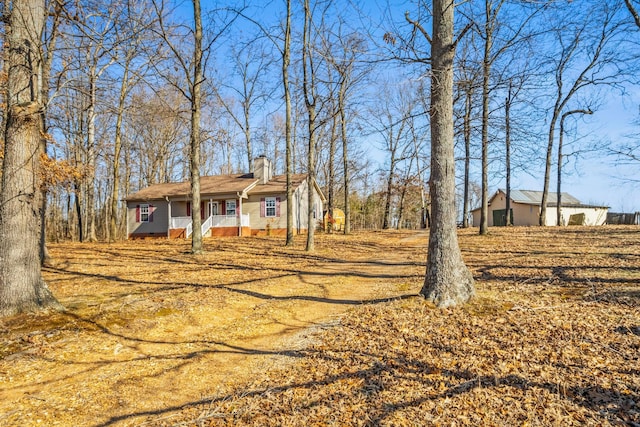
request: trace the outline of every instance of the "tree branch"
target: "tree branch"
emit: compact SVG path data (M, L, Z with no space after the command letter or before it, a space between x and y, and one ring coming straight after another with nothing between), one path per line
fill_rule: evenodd
M640 16L634 6L632 5L631 0L624 0L627 8L634 19L635 22L639 29L640 27Z

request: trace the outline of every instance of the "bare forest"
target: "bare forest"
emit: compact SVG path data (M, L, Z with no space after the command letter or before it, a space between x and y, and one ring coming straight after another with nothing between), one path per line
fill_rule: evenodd
M48 241L120 240L127 237L122 199L149 184L190 180L190 156L197 141L199 175L250 172L251 158L264 154L273 160L277 173L313 171L332 208L348 209L353 229L418 228L428 220L430 163L429 96L431 11L425 4L408 5L402 10L381 4L330 2L291 3L287 28L287 1L270 3L266 15L261 3L203 5L200 12L202 29L201 54L197 62L194 56L195 23L192 3L163 1L48 1L45 5L46 19L41 37L43 124L42 180L46 191L45 233ZM454 29L457 47L454 61L455 186L458 223L469 224L469 209L484 207L494 189L522 175L537 175L538 188L555 192L557 165L567 174L577 173L580 158L595 153L610 164L637 164L637 137L611 140L605 132L593 133L594 126L607 119L600 110L604 93L637 110L624 96L636 87L639 32L631 12L638 2L595 2L589 9L570 2L510 2L490 1L465 2L457 8ZM192 107L196 88L200 94L197 136L193 134ZM560 124L566 135L563 162L556 165ZM283 80L285 40L288 48L287 79ZM310 127L307 103L315 109ZM291 109L285 109L285 88Z
M639 325L640 125L640 0L600 1L417 0L412 2L313 0L236 1L164 0L9 0L0 4L0 342L0 425L640 425ZM539 199L525 206L534 223L514 222L511 202L534 192ZM564 206L593 209L602 219L598 226L561 214ZM235 234L213 234L211 223L217 216L233 220ZM181 187L179 196L146 190ZM248 227L250 214L258 216L260 227ZM583 203L568 192L581 191ZM216 191L228 200L213 200Z

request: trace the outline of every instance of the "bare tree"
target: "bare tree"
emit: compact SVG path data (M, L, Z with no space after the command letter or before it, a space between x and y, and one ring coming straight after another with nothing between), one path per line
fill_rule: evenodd
M340 24L338 36L339 52L330 56L328 59L338 74L337 102L336 106L342 146L344 209L345 217L344 234L349 234L351 230L351 216L349 199L351 182L349 162L349 151L350 147L348 127L349 123L347 112L348 102L353 95L354 89L358 84L364 81L370 70L366 67L358 67L356 60L365 50L364 41L360 34L355 32L345 35L341 34L343 26Z
M431 167L430 192L432 207L432 223L429 239L426 274L421 294L441 308L458 305L467 301L475 294L473 277L464 263L458 243L456 221L453 110L453 67L456 43L454 39L454 2L450 0L433 0L433 30L431 38L419 22L413 20L413 25L431 43Z
M582 15L570 6L566 18L562 22L562 27L554 31L556 44L560 49L556 56L550 61L552 65L555 85L554 103L551 109L551 118L549 123L545 165L544 183L539 222L541 226L547 224L546 217L554 143L556 135L556 128L564 110L573 99L588 88L603 85L615 86L622 76L623 68L624 49L620 49L621 36L624 32L624 22L618 19L620 5L616 6L604 1ZM575 19L571 22L569 15Z
M304 22L302 46L302 54L303 86L304 100L307 112L308 120L307 126L308 130L307 187L308 197L307 201L308 207L307 224L308 228L307 232L306 251L314 251L315 217L316 213L314 208L315 162L317 119L316 70L314 64L314 57L311 38L312 32L312 12L309 0L304 0Z
M149 24L142 19L143 14L140 9L136 9L136 5L128 0L124 6L127 19L120 27L118 37L122 39L128 39L131 43L117 43L122 51L120 64L122 68L122 75L120 79L120 88L116 108L116 118L114 136L113 166L111 179L112 183L111 200L109 216L108 240L112 242L118 239L118 225L120 174L120 167L122 144L123 123L127 98L136 80L140 77L134 68L134 60L140 56L140 44L143 38L141 33Z
M192 218L192 240L191 253L196 254L203 252L202 241L201 219L199 206L201 202L200 195L200 166L201 134L202 85L204 81L205 54L234 20L223 20L220 31L207 31L208 39L206 46L203 41L203 28L202 13L199 0L192 0L193 10L193 27L189 26L186 34L175 33L177 27L169 25L167 21L167 13L165 0L152 0L158 22L156 34L160 37L172 60L172 65L167 69L158 71L162 78L175 87L184 97L190 105L190 137L189 168L191 188ZM181 78L176 78L171 69L180 70ZM188 54L184 52L186 45L192 46L192 51Z
M220 85L231 92L231 97L227 97L219 90L214 91L217 98L227 112L242 132L245 142L248 170L251 170L254 153L252 141L252 127L253 113L269 98L270 92L262 81L271 66L272 60L259 40L251 40L242 44L235 44L230 51L230 62L235 75L238 79L227 79L227 81L237 81L236 85L224 83L222 78ZM240 112L233 106L237 102L240 107Z
M484 12L483 26L477 25L477 31L483 41L482 76L482 121L481 125L482 169L482 198L479 233L483 235L488 233L488 191L490 104L492 68L496 62L503 54L526 38L523 34L531 21L543 7L537 7L531 11L521 9L518 14L511 16L510 25L506 26L501 25L502 21L501 12L507 0L484 0ZM506 28L511 32L502 39L498 39L500 28Z
M292 114L291 97L289 85L290 48L291 40L291 0L286 0L286 13L282 54L282 80L285 105L285 133L286 155L285 168L286 172L287 212L286 223L287 223L286 246L292 246L294 242L293 223L293 209L291 208L293 204L292 165Z
M562 198L561 187L563 163L563 139L565 131L565 119L570 116L577 114L590 115L594 113L589 109L578 109L564 112L561 117L560 122L558 142L557 167L557 191L556 195L557 199L556 220L556 225L559 226L563 225L562 214Z
M8 46L8 56L6 64L8 70L7 85L7 112L4 135L5 139L0 197L0 316L6 316L21 312L52 308L62 309L42 278L40 267L40 238L42 217L40 210L43 206L40 199L43 195L39 179L42 123L42 93L40 89L42 74L41 37L43 33L45 14L44 0L21 0L5 5L8 21L6 30Z
M412 121L416 112L416 99L410 96L416 91L414 86L400 85L393 89L389 88L383 92L382 98L371 114L376 123L369 123L381 136L384 142L383 150L386 151L388 164L385 174L385 185L384 212L382 228L387 230L391 225L391 210L398 165L411 156L414 145L411 136Z

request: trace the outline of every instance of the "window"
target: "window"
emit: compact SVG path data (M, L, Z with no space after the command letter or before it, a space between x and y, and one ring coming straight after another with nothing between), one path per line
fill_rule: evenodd
M149 222L149 212L150 214L149 205L147 204L141 204L140 207L140 212L139 219L140 217L140 222Z
M265 216L268 217L276 217L276 198L274 197L266 197L265 200Z
M236 216L236 200L226 200L226 215L229 216Z

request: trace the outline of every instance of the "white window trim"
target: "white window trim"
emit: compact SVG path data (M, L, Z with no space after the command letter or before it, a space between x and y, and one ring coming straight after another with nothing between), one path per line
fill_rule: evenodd
M265 217L272 218L277 217L277 201L276 197L265 197ZM273 209L273 213L271 216L269 213L269 209ZM269 202L272 202L272 206L269 206Z
M236 216L237 214L237 201L234 199L230 200L226 200L225 203L225 214L228 216ZM230 214L229 211L230 210L229 208L230 204L233 204L233 214Z
M151 212L150 211L150 205L148 204L141 204L140 207L140 222L143 223L149 222ZM143 215L146 215L146 219L143 219Z

